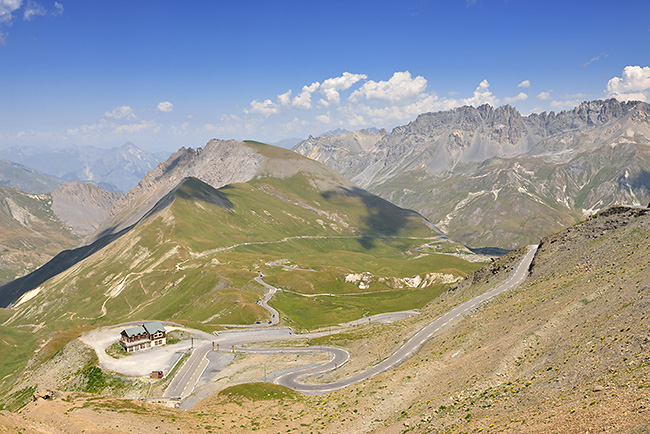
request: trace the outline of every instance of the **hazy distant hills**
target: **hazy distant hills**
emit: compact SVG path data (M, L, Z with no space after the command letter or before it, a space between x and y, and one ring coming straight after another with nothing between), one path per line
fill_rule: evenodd
M26 193L16 188L0 187L0 283L7 282L34 270L47 262L63 250L73 248L81 243L82 239L96 230L101 222L107 218L111 209L121 194L106 191L95 185L72 182L64 185L49 193L35 194Z
M64 184L65 181L54 176L49 175L11 161L0 159L0 185L8 187L14 187L28 193L44 193L49 192Z
M124 193L137 184L147 172L154 168L158 163L166 159L169 153L165 152L157 153L151 153L141 150L131 143L127 143L122 146L106 149L74 146L66 148L54 149L38 147L15 146L0 150L0 157L26 166L57 177L67 181L90 182L100 186L106 190Z
M646 205L650 199L650 105L640 102L621 102L611 100L586 102L571 110L523 116L510 106L494 108L488 105L458 108L450 111L423 114L407 125L398 127L372 144L360 147L341 136L329 136L303 141L293 149L332 167L359 185L399 205L418 210L454 239L476 246L496 246L511 248L532 242L588 215L614 204Z
M101 222L107 218L115 202L121 197L120 193L109 192L95 185L69 182L10 161L0 159L0 231L0 284L12 280L38 268L63 250L75 247L87 236L96 230Z

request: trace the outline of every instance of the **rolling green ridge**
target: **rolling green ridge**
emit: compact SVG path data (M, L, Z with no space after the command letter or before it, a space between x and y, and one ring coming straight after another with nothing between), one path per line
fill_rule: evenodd
M463 254L470 254L465 248L449 241L416 213L399 208L364 191L341 188L321 191L312 175L302 173L286 179L264 177L216 189L194 178L187 178L130 231L112 243L47 281L18 302L11 312L16 313L5 323L9 329L38 330L36 337L46 339L54 333L82 326L98 326L142 319L174 320L210 328L222 324L246 324L268 320L268 312L256 303L265 291L254 279L262 271L269 283L286 288L270 302L281 311L283 320L300 328L310 328L354 319L367 314L421 307L449 286L431 281L425 286L407 286L401 279L436 273L460 277L480 266L457 257L417 251L417 247L432 242ZM356 273L371 275L366 287L346 281L346 276Z

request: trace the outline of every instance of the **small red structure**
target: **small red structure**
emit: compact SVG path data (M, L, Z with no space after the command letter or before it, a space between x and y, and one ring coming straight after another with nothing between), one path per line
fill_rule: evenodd
M150 378L155 379L162 379L163 377L163 371L152 371L150 374Z

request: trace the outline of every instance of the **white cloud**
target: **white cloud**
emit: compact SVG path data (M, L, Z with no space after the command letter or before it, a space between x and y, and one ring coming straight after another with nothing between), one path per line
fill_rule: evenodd
M548 100L552 98L550 92L546 91L541 91L537 96L538 99L544 100Z
M465 105L479 106L486 103L495 106L498 104L499 100L490 92L489 88L489 84L487 80L483 80L476 89L473 96L462 100Z
M173 111L174 107L174 106L171 102L167 101L163 101L163 102L158 103L157 108L158 111L167 113Z
M278 95L278 100L281 105L285 106L290 104L291 100L292 90L288 90L288 91L282 94Z
M64 11L64 8L62 4L58 2L54 2L54 5L56 10L54 14L57 15L62 15Z
M650 67L632 66L626 66L623 71L622 77L615 77L609 80L606 91L608 96L613 97L621 101L636 100L648 102L650 99Z
M344 72L342 76L330 78L324 81L320 86L320 93L324 95L325 98L320 100L319 104L326 107L333 105L340 105L340 95L339 91L346 90L348 89L361 80L367 79L367 75L363 74L352 74L348 72Z
M311 97L314 92L319 88L320 84L319 82L315 82L308 86L307 85L303 86L301 93L294 98L292 103L294 107L305 109L312 109Z
M0 45L6 45L6 38L8 34L6 33L0 33Z
M592 63L600 60L601 59L608 57L608 54L603 52L598 55L594 57L590 60L582 65L583 69L584 68L588 66Z
M581 104L581 100L571 100L561 101L553 100L555 101L551 101L550 106L556 109L568 109L573 108Z
M17 10L22 6L23 0L0 0L0 23L10 23L13 18L13 13Z
M66 130L67 134L74 136L81 135L88 136L86 135L96 134L105 129L108 125L108 121L106 119L102 119L98 122L93 124L86 125L82 125L79 127Z
M250 104L251 108L248 110L243 110L247 113L260 114L267 117L271 115L279 113L280 109L277 105L274 104L271 100L267 99L262 102L256 101L258 100L253 100Z
M316 120L320 122L325 124L329 124L331 122L331 118L329 112L326 114L324 114L316 116Z
M358 102L362 100L375 100L388 101L392 103L415 99L421 96L425 90L427 85L427 81L423 76L412 77L408 70L403 72L395 72L389 80L376 82L372 80L365 82L360 88L353 92L349 98L350 102Z
M152 120L142 120L141 122L132 124L121 125L117 127L113 130L114 133L119 134L125 133L129 134L133 134L138 133L145 131L150 131L156 133L160 131L161 125Z
M517 87L524 88L528 88L532 85L531 84L529 80L525 80L523 81L517 85Z
M131 107L126 105L116 107L116 108L111 111L107 111L104 113L105 117L113 119L135 119L136 117Z
M44 7L32 0L30 0L26 5L24 13L24 19L28 21L37 16L46 16L47 12Z
M288 133L296 130L307 125L307 122L298 118L299 117L294 117L291 121L284 124L280 125L282 130L286 133Z
M528 95L526 93L522 92L519 93L519 94L513 97L508 97L504 98L504 101L507 103L512 103L520 101L524 101L524 100L528 99Z

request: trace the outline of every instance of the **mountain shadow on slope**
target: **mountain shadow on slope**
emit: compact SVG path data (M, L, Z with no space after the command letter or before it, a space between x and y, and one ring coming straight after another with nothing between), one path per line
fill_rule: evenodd
M233 206L223 193L217 197L207 189L201 186L205 185L200 181L193 178L185 178L170 192L158 201L156 205L140 219L137 223L115 232L116 228L112 227L103 232L96 240L90 244L69 250L65 250L61 252L48 262L34 271L24 276L0 286L0 307L6 307L15 302L24 294L40 285L56 275L65 271L121 237L132 229L141 221L162 210L171 204L176 196L183 196L218 204L227 209Z
M15 302L24 294L31 290L36 288L49 279L73 266L77 263L103 248L129 231L133 227L129 227L117 233L109 235L99 239L91 244L74 249L62 251L45 264L34 271L26 275L15 280L0 286L0 307L5 308Z
M375 245L375 238L396 236L407 225L409 216L422 218L426 225L437 232L440 232L429 221L417 212L399 207L358 187L346 188L342 187L334 191L333 190L322 192L321 195L325 200L329 199L335 195L341 194L347 197L358 198L367 211L367 216L362 217L361 221L366 227L366 231L358 240L361 247L367 250L372 249Z

